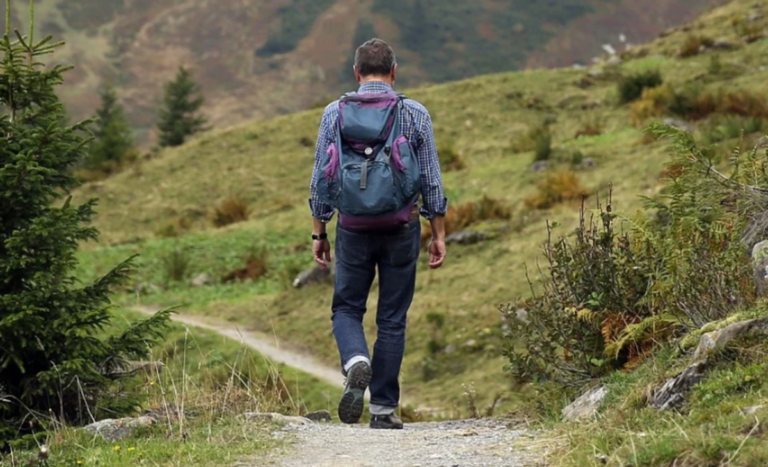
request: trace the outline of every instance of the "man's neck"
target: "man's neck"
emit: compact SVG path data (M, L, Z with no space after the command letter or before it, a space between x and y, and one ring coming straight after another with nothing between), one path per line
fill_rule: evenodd
M363 78L358 82L361 86L368 83L377 82L381 83L386 84L391 87L393 87L393 83L394 84L390 78L380 77L365 77L367 78Z

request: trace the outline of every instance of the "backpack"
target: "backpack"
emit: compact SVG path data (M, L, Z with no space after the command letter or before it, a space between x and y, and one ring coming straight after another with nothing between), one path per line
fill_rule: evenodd
M416 153L407 138L401 133L399 111L405 96L400 94L383 93L379 94L346 94L339 100L339 112L335 142L329 146L325 158L321 163L321 171L317 184L317 190L320 201L338 210L340 226L355 230L390 228L409 223L412 209L421 191L420 171Z

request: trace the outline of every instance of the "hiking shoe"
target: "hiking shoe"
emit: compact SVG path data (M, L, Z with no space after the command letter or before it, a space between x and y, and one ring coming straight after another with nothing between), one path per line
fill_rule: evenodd
M398 416L394 414L388 415L372 415L370 426L371 429L380 429L399 430L403 430L403 422Z
M338 408L338 416L342 423L349 424L353 424L358 423L363 413L365 392L371 382L372 376L372 370L369 364L365 362L361 362L354 365L349 371L347 375L346 387Z

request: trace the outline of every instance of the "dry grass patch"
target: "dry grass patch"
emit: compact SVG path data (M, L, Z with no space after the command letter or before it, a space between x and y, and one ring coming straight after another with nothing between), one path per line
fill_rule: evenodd
M590 191L582 187L576 174L569 170L564 170L559 172L548 174L545 179L537 185L538 192L525 200L525 205L531 209L548 209L560 203L569 201L582 199L591 195Z
M250 215L250 208L247 202L241 197L238 196L234 197L230 197L221 202L213 211L211 216L212 222L215 227L223 227L232 224L247 221Z

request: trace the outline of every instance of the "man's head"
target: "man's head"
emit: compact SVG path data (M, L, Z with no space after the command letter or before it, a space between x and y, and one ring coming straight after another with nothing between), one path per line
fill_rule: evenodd
M397 67L395 54L393 49L385 41L378 39L371 39L359 47L356 52L354 70L355 76L358 82L361 83L374 80L383 81L393 86L396 77Z

